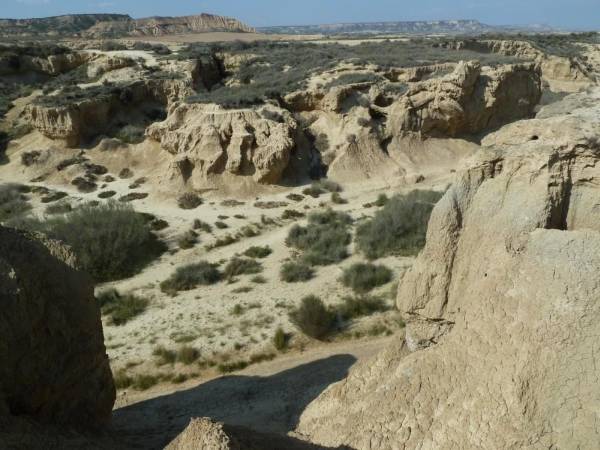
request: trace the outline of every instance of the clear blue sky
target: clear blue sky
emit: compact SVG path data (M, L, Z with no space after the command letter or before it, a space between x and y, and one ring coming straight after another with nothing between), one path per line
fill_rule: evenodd
M74 13L108 12L125 13L137 18L155 15L184 15L205 12L236 17L254 26L330 23L341 22L409 20L459 19L465 18L474 19L493 25L516 24L546 24L564 28L600 30L600 0L406 0L117 0L0 0L0 17L11 18L38 17Z

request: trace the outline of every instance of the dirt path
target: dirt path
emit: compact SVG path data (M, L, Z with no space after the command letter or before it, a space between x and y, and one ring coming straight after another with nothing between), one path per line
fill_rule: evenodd
M111 434L121 437L128 448L161 449L186 427L191 417L210 417L230 424L246 426L259 431L285 434L294 429L305 407L330 385L346 377L350 368L356 363L371 358L392 341L400 339L399 335L366 341L349 341L321 346L302 353L290 354L273 361L253 366L234 375L190 382L175 389L160 390L121 397L114 412Z

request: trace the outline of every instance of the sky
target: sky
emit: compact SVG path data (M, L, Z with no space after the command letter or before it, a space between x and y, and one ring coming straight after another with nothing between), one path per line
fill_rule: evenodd
M458 19L475 19L491 25L513 25L542 24L568 29L600 30L600 0L404 0L0 0L0 18L16 18L39 17L64 14L101 12L120 13L138 17L198 14L204 12L235 17L253 26L292 25L352 22L429 20Z

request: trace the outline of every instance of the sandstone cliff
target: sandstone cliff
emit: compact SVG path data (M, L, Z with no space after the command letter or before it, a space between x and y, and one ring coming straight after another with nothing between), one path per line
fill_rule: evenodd
M105 349L99 308L94 297L92 280L77 268L77 263L71 251L58 242L47 239L40 235L31 235L0 227L0 298L2 305L0 312L0 423L0 448L6 448L6 442L18 442L18 435L9 440L11 432L18 433L17 428L2 428L9 418L35 421L40 423L80 428L97 427L109 419L115 398L115 390Z
M480 52L489 52L507 56L514 56L536 62L540 65L543 77L553 90L577 91L582 87L587 86L595 81L595 76L590 68L580 58L575 55L568 57L548 54L527 41L511 40L469 40L467 41L456 41L450 45L457 50L464 49Z
M581 96L574 110L509 125L485 140L486 148L472 162L470 168L462 173L435 209L430 221L426 247L399 285L397 305L409 322L404 349L401 342L354 370L346 380L330 388L303 413L298 431L316 443L364 449L420 448L563 449L596 448L600 435L596 417L599 390L597 338L600 314L598 272L600 268L600 228L597 207L600 152L598 123L600 90L595 89L588 105ZM404 356L405 348L413 352Z
M161 144L162 148L176 156L173 162L173 175L181 178L186 182L201 182L213 175L230 174L249 177L259 183L277 183L288 164L292 150L295 146L294 137L296 123L287 111L273 107L264 107L259 110L226 110L214 105L198 105L176 104L171 107L166 121L154 124L147 129L147 135Z
M154 79L138 81L124 85L111 88L98 88L83 92L82 97L69 102L64 102L59 92L56 103L51 101L52 97L46 98L44 102L33 102L25 108L25 117L31 126L48 138L64 140L68 146L74 147L87 140L109 131L112 125L122 117L127 124L131 117L132 110L141 110L144 105L161 105L165 107L173 101L185 97L193 92L192 86L193 82L191 78Z

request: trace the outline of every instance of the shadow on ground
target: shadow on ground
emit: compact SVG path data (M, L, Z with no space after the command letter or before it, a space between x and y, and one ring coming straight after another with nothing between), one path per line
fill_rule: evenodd
M244 376L228 376L212 380L190 389L144 401L114 411L111 429L131 448L161 449L187 427L192 417L207 417L233 425L239 425L265 433L285 434L295 429L300 416L308 404L324 391L328 386L346 377L349 369L357 360L353 355L341 354L304 364L266 377Z

